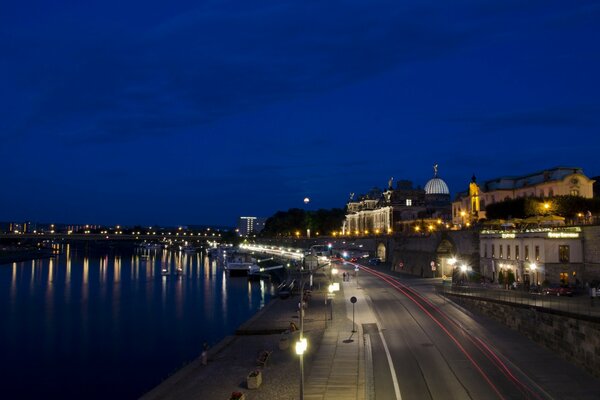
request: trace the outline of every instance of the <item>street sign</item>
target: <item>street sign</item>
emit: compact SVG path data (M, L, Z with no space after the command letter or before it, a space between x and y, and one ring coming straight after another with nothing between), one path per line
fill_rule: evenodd
M353 304L357 302L357 298L354 296L352 296L350 300Z

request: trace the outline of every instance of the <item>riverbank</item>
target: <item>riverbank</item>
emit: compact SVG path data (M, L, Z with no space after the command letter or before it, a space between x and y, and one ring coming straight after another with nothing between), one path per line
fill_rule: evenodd
M290 328L290 322L299 328L298 309L299 295L286 299L274 298L261 310L237 329L235 335L227 337L208 350L208 365L203 365L200 356L190 364L178 371L141 398L145 400L202 398L211 399L228 399L232 392L243 392L247 400L270 399L298 399L300 368L294 346L298 336L298 331L288 334L282 333ZM328 282L327 275L317 274L314 279L314 288L304 317L304 334L309 344L305 358L305 371L309 371L315 354L323 337L326 328L328 312L325 302ZM262 384L258 390L247 389L246 376L253 370L261 370ZM257 358L264 350L271 353L264 367L257 364ZM198 343L199 350L202 344Z

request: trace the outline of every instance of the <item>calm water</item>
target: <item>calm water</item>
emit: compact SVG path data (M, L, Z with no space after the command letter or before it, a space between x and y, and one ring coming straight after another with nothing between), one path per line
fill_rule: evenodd
M185 363L198 356L204 340L213 345L234 330L269 301L274 289L270 284L261 282L250 283L244 278L228 278L220 267L203 254L188 254L163 250L144 250L150 257L144 261L141 249L97 249L64 245L58 258L0 265L0 398L12 393L20 397L69 398L137 398ZM161 269L166 267L173 271L180 266L184 276L162 276Z

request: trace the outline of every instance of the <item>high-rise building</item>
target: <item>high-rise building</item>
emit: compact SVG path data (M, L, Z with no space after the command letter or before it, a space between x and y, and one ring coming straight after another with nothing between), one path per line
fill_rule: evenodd
M265 225L266 218L257 217L249 216L243 216L239 217L238 224L238 234L241 236L247 236L255 234L261 232Z

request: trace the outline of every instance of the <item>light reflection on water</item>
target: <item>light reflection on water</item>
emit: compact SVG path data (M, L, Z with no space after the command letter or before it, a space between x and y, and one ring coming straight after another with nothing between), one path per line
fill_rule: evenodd
M250 283L244 278L229 278L216 262L204 254L190 254L165 250L117 249L96 249L65 245L57 258L0 265L0 353L3 357L0 369L0 382L7 393L19 388L20 397L101 398L114 397L116 391L121 399L137 397L157 384L170 373L197 356L204 341L214 344L234 330L267 302L274 291L272 284L262 282ZM180 277L176 275L178 267L184 272ZM170 272L165 276L161 272L164 267ZM43 377L35 382L31 384L32 377Z

